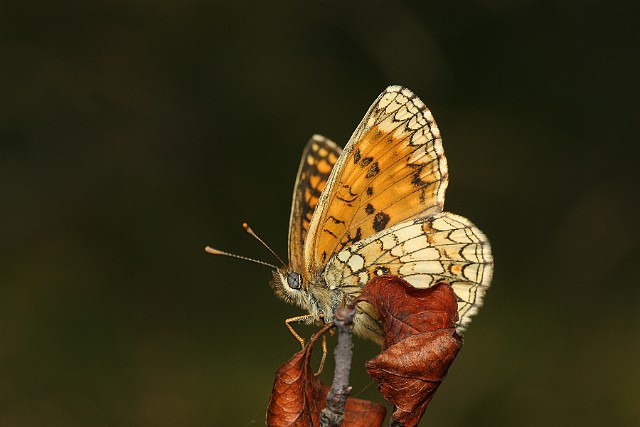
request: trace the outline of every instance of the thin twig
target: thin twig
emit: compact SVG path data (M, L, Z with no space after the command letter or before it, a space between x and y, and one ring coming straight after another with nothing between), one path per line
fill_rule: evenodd
M344 417L344 412L347 399L351 391L349 384L349 377L353 352L353 319L355 315L355 307L341 307L336 312L334 316L334 323L338 330L338 342L334 351L335 365L333 382L330 390L327 395L327 406L321 411L320 418L320 427L338 427L342 424Z

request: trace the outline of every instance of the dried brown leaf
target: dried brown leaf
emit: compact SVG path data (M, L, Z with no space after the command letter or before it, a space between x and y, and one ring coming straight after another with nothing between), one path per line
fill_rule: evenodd
M407 427L417 425L438 387L446 375L448 369L462 346L462 338L455 331L455 323L457 319L457 306L456 297L450 285L443 282L426 289L415 288L402 279L394 276L378 276L368 283L358 300L367 301L376 307L380 313L384 324L385 338L381 354L366 363L367 371L379 384L379 388L386 400L396 405L393 417Z
M301 427L318 426L321 411L326 405L326 397L330 387L316 378L311 367L310 360L313 345L321 334L329 328L324 328L314 335L305 349L298 352L277 370L271 395L267 410L267 425L274 427L296 426ZM343 427L373 427L382 426L386 413L386 407L369 401L352 398L348 398L346 402Z
M385 419L386 413L386 408L382 405L366 400L348 397L346 404L343 425L341 426L346 427L380 427ZM328 391L329 386L325 385Z
M326 392L319 381L315 380L310 367L309 359L311 345L297 353L277 370L269 403L267 409L267 425L275 427L280 426L312 426L318 424L320 411L324 406L324 399Z

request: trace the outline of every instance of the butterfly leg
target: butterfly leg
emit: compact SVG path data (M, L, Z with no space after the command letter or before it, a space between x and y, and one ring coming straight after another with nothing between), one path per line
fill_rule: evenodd
M298 340L304 350L305 346L305 340L295 331L291 325L291 323L296 322L301 322L309 320L314 317L310 315L302 315L286 319L285 322L286 327L287 327L292 335ZM313 376L318 376L323 370L326 359L327 351L326 337L324 334L322 337L322 350L323 350L319 368L317 372ZM333 330L330 331L333 332Z
M319 376L323 370L326 358L327 352L326 335L322 335L322 356L319 367L316 373L314 373L314 376Z
M309 314L306 315L296 316L285 320L285 324L288 329L293 336L298 340L304 350L305 345L305 341L293 328L289 323L296 322L301 322L309 320L313 318L313 316Z

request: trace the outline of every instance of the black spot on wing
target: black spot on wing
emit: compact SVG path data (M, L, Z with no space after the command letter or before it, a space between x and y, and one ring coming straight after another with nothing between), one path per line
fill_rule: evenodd
M356 164L360 161L361 155L360 150L361 149L357 148L356 149L354 152L354 164Z
M360 161L360 165L361 167L365 167L370 164L373 160L373 157L365 157Z
M351 186L348 184L344 184L343 183L342 188L344 188L348 194L346 194L342 192L336 195L336 198L346 203L347 203L350 207L352 202L353 202L358 198L358 194L354 194L351 190Z
M369 187L366 189L366 193L368 196L372 196L373 194L373 187Z
M337 236L331 231L325 228L325 229L322 230L327 233L333 237L333 238L337 238Z
M424 164L417 165L409 164L408 166L415 170L411 173L412 177L411 182L415 187L423 187L431 183L429 183L423 180L420 176L425 166Z
M352 237L350 233L347 234L346 241L344 245L345 246L351 245L361 240L362 238L362 231L360 227L359 226L356 230L356 234Z
M427 182L423 181L420 177L420 176L419 172L412 174L412 178L411 183L416 187L423 187L427 185Z
M375 176L380 172L380 168L379 167L378 162L374 162L370 167L365 177L367 178L371 178Z
M371 213L372 215L375 211L374 207L370 204L366 204L368 205L365 208L365 212L370 215Z
M344 221L337 218L333 216L329 216L328 219L332 220L335 224L342 224L346 223Z
M386 226L390 219L389 215L383 212L380 212L375 215L373 225L374 231L378 232L382 231Z

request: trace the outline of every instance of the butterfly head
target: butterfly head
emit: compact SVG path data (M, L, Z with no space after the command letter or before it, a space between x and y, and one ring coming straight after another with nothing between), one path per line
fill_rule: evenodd
M288 287L294 290L300 290L302 287L302 277L299 273L295 272L287 272L287 277L286 275L287 283Z
M293 303L309 311L310 314L317 319L322 318L326 310L321 302L324 298L320 298L315 286L304 278L301 274L288 267L281 267L274 271L274 276L271 285L276 295L288 302Z
M304 295L306 291L306 287L302 275L294 271L287 267L280 267L275 270L273 279L271 285L277 295L288 302L292 302L302 306L305 300Z

